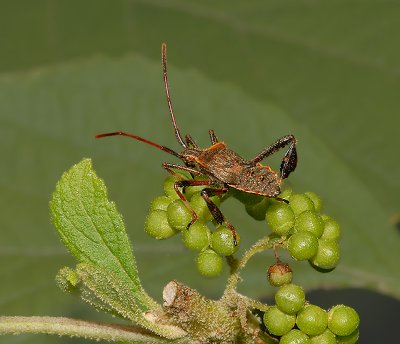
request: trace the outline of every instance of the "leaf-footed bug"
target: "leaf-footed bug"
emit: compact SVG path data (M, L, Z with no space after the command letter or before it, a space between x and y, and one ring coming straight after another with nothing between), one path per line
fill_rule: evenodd
M181 154L175 151L138 136L122 132L114 132L97 135L96 138L119 135L126 136L144 142L181 159L186 166L170 163L161 163L164 169L179 179L174 185L174 189L181 200L192 214L192 221L187 225L187 229L199 218L182 191L188 186L205 186L201 193L212 215L218 224L225 224L232 232L235 246L237 245L236 230L226 219L220 210L209 197L226 194L230 187L245 192L264 196L287 202L287 200L279 198L281 181L286 178L295 170L297 163L296 140L293 135L285 135L266 148L250 160L246 160L227 147L223 141L219 141L213 130L209 130L209 135L212 145L205 149L201 149L189 134L183 139L175 119L168 85L166 55L166 44L162 43L162 55L163 77L168 106L175 133L176 139L183 148ZM263 166L259 162L288 145L289 147L281 163L279 175L268 166ZM203 180L185 179L173 170L187 171L193 175L206 175L209 179Z

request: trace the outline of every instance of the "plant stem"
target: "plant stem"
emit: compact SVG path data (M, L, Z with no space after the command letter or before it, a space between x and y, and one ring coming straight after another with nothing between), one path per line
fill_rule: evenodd
M0 316L0 335L10 334L33 333L53 334L61 336L71 336L97 340L103 340L111 342L116 342L121 341L135 343L167 343L168 341L154 335L136 326L128 326L113 324L109 324L78 320L62 317L34 316L30 317L16 316ZM184 339L176 341L178 343L188 343Z
M240 279L239 273L241 269L243 269L251 257L257 253L273 247L270 239L268 236L262 238L258 241L248 250L245 253L238 263L235 264L235 268L232 272L228 280L224 293L226 295L235 290L238 283Z

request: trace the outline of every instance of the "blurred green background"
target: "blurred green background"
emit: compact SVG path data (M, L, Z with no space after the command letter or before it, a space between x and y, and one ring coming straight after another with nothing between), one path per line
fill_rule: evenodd
M84 157L92 158L95 169L108 185L110 196L124 216L144 286L152 296L160 300L162 288L173 277L211 297L219 298L228 272L218 279L202 279L194 268L194 255L183 248L178 237L158 243L144 234L143 225L149 202L162 192L162 182L166 174L160 166L161 161L178 162L172 157L147 145L120 137L95 141L95 134L118 130L130 132L178 150L169 119L163 86L160 48L163 41L168 43L169 78L174 108L181 131L190 134L205 148L209 144L207 130L213 127L219 137L245 158L250 158L279 137L292 132L298 139L299 165L286 184L298 192L313 191L322 196L325 211L340 223L343 231L341 264L330 274L318 274L305 263L294 265L296 282L309 289L362 288L376 291L385 296L374 298L365 291L353 290L334 301L355 306L357 296L364 295L365 303L360 306L362 343L375 343L390 332L389 305L398 315L399 305L385 297L400 298L399 240L400 202L399 116L400 102L400 5L399 1L357 0L192 1L130 0L44 1L0 0L0 291L0 315L48 315L109 320L71 296L65 295L55 285L54 276L62 266L75 264L50 223L48 202L61 174ZM266 284L265 271L273 259L270 254L256 256L246 269L240 290L253 297L269 297L275 291ZM230 200L224 204L223 212L237 228L242 238L242 250L266 233L266 224L249 219L240 203ZM0 337L0 343L79 343L83 340L42 336ZM283 152L267 161L277 170ZM375 327L377 319L385 320L386 332ZM327 292L322 297L327 304L336 294Z

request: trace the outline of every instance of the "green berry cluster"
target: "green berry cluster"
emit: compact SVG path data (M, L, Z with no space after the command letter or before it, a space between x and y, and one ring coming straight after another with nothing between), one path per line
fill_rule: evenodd
M275 305L268 307L263 316L263 322L269 334L279 337L279 344L299 343L320 344L331 344L341 343L352 344L357 342L359 335L359 317L357 313L353 308L343 305L339 305L332 307L328 312L316 305L306 302L303 288L297 285L288 283L280 286L275 295Z
M338 223L330 217L320 213L322 205L321 199L314 192L307 192L303 194L298 194L294 193L290 190L286 190L278 196L290 203L279 200L264 198L259 199L256 197L244 199L242 195L242 201L246 203L246 212L257 220L261 220L265 219L274 234L283 238L287 248L292 257L297 260L307 260L315 267L319 269L328 270L335 268L339 261L340 253L338 242L340 235L340 229Z
M197 221L188 227L193 218L192 213L185 204L179 197L174 188L175 182L179 180L178 177L170 176L164 180L164 189L165 195L157 197L151 202L148 215L145 224L145 231L151 236L157 239L167 239L179 233L181 234L182 240L185 247L198 252L196 262L197 268L202 275L209 276L216 276L221 273L223 266L223 257L231 255L237 251L239 245L240 239L239 235L236 236L237 245L235 245L232 231L224 225L217 225L215 230L211 231L208 225L213 219L212 215L209 210L206 203L202 197L201 192L204 186L191 186L180 190L198 217ZM210 199L218 206L221 202L221 197L214 196ZM193 177L179 173L185 179L190 179ZM205 177L201 176L194 179L200 179Z

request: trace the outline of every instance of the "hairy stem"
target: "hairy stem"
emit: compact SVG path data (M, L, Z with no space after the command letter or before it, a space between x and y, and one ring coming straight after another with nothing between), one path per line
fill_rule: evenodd
M88 321L78 320L61 317L35 316L30 317L16 316L0 316L0 335L10 334L33 333L53 334L61 336L71 336L97 340L105 340L111 342L116 342L121 341L135 343L165 343L168 341L155 336L144 330L135 326L126 326L114 324L107 324ZM177 343L187 343L183 338L181 341L177 341Z
M234 265L230 265L234 268L230 276L225 290L224 295L228 295L229 294L236 289L237 284L240 279L239 273L245 266L252 256L259 252L272 248L273 246L269 237L268 236L261 239L254 244L250 249L246 251L242 258Z

